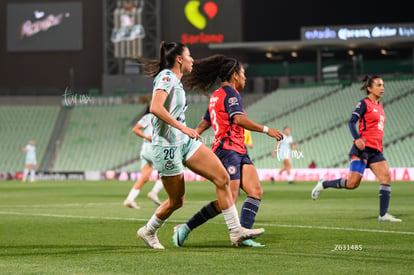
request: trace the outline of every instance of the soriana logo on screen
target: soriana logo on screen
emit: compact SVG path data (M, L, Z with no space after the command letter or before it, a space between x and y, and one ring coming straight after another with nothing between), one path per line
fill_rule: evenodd
M197 0L191 0L185 5L184 10L185 16L188 21L196 28L200 30L204 30L206 28L207 24L207 20L209 20L213 19L216 15L218 11L217 3L213 2L207 2L203 5L202 10L205 14L205 15L201 12L200 7L201 3Z
M224 43L224 33L216 33L212 34L206 33L204 31L209 23L215 18L218 12L218 7L216 3L211 1L201 4L201 1L197 0L191 0L186 3L184 10L184 15L187 20L193 27L201 32L197 34L193 34L183 33L181 36L181 42L185 44L204 43Z
M240 0L172 0L170 1L162 1L162 39L166 41L179 41L185 44L200 45L205 45L209 43L241 42L241 7Z

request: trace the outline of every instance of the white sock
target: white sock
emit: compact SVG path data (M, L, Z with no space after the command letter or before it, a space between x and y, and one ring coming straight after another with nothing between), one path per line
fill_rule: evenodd
M26 168L24 169L23 180L26 180L29 172L29 169Z
M290 173L287 177L288 182L289 181L293 181L293 177Z
M132 188L129 193L127 199L127 200L134 201L139 194L140 193L140 189L136 189Z
M158 194L163 187L163 184L161 180L157 180L154 185L151 191L157 194Z
M153 215L147 223L146 226L147 230L151 233L153 233L157 231L158 229L162 227L165 222L165 220L162 220L157 217L156 216L154 213Z
M224 217L224 218L229 230L232 230L237 229L241 227L240 222L238 215L238 213L235 205L234 204L229 208L221 211Z
M35 170L33 169L31 170L30 171L30 178L33 182L35 178Z

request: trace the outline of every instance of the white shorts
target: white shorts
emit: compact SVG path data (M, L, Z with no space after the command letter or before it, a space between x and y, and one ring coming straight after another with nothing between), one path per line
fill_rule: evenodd
M160 177L165 176L172 176L179 175L183 173L183 162L187 161L198 149L202 145L201 141L193 139L189 139L188 142L179 146L165 146L153 145L153 155L154 167L158 172Z

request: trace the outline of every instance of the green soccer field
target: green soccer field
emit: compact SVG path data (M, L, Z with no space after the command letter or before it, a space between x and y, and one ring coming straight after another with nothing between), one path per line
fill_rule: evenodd
M186 186L186 204L173 214L158 235L166 250L148 250L143 241L136 239L136 230L147 222L157 206L144 195L153 187L152 181L145 186L136 201L141 209L126 209L122 203L134 182L102 181L95 182L81 181L41 181L33 183L11 182L2 181L0 185L0 274L414 274L414 182L393 182L390 213L402 219L403 223L381 223L377 221L378 211L378 182L363 182L357 190L325 190L317 201L312 201L309 194L315 183L301 181L289 186L286 182L263 182L264 196L254 227L265 227L266 233L256 240L266 244L264 248L231 247L227 230L221 215L193 231L182 248L173 247L171 238L174 226L185 221L196 211L215 196L213 184L206 182L188 182ZM242 192L238 205L239 210L245 196ZM166 199L166 194L162 191L159 198Z

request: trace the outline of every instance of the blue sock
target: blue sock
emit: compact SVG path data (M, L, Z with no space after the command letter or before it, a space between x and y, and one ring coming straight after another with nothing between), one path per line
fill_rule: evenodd
M261 200L251 197L248 196L244 202L242 206L240 218L240 222L243 227L249 229L251 229L254 223L260 204Z
M324 181L323 183L323 187L326 188L346 188L346 184L347 180L345 179L340 178L338 179L337 179L329 181Z
M381 216L385 215L388 211L389 203L390 199L391 187L390 185L381 184L379 189L379 193L380 211L380 216Z
M218 211L215 206L214 202L210 202L204 206L192 217L188 220L186 224L190 230L192 230L209 220L215 217L222 212Z

